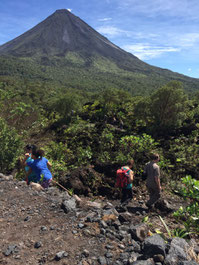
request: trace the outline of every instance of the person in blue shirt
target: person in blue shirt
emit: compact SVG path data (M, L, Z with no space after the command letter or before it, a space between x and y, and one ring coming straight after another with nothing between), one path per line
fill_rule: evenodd
M26 164L29 162L34 161L31 157L32 151L35 150L36 150L36 146L34 145L27 144L25 148L25 156L23 164L25 164L26 180L27 185L29 185L31 181L32 182L38 182L38 178L35 172L33 171L32 170L30 174L28 174L30 168Z
M50 183L52 180L52 175L50 171L51 166L52 166L50 162L44 157L44 151L42 150L33 150L32 154L32 158L35 160L26 163L30 168L29 172L34 171L36 174L39 180L39 182L43 188L48 188Z

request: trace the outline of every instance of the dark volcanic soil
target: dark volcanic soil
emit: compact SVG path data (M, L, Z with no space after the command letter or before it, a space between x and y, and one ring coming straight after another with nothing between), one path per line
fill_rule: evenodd
M3 181L1 184L0 195L1 193L0 228L0 234L1 248L2 252L5 252L9 246L16 246L15 252L8 256L2 253L0 257L0 264L7 264L11 265L24 264L58 264L54 259L57 253L61 251L66 251L68 255L67 259L58 263L61 264L77 264L77 255L81 255L85 248L91 249L93 254L99 253L102 251L102 247L98 245L97 237L95 240L89 239L85 236L82 236L81 231L77 231L78 218L74 217L74 214L70 215L70 214L67 215L61 210L58 196L59 190L55 189L49 192L38 192L33 190L24 183L19 183L12 181ZM90 229L94 234L97 233L97 229L91 225ZM41 247L35 249L35 243L37 242L41 243ZM63 192L61 197L64 197Z
M101 236L101 232L99 226L99 222L94 221L95 216L99 215L99 207L103 208L107 204L111 203L116 205L118 201L110 202L103 198L96 199L91 206L87 205L88 198L83 198L79 206L73 211L66 213L61 208L62 201L66 200L70 197L64 190L64 192L55 187L51 187L48 191L37 191L26 185L26 183L17 181L10 179L0 178L0 239L1 252L0 253L0 264L18 265L19 264L31 265L44 264L80 264L85 265L98 264L99 257L104 256L109 245L113 246L111 250L113 254L112 260L114 261L124 250L124 240L120 242L115 240L114 238ZM141 198L134 198L134 201L129 204L128 209L131 218L135 225L140 223L145 216L149 216L151 233L157 228L166 234L166 231L156 212L147 213ZM171 214L163 215L164 220L171 229L178 226ZM175 198L170 198L170 202L177 207L182 203ZM102 220L114 219L113 215L103 215Z

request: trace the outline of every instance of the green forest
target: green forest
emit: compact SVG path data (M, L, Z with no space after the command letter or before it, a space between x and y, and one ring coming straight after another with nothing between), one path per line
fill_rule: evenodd
M67 88L63 85L39 80L23 79L17 76L13 77L6 75L0 77L0 146L0 168L1 172L11 173L17 166L17 161L24 155L24 146L28 143L35 144L45 150L45 156L53 163L52 171L54 178L58 181L70 172L78 168L91 166L104 168L108 165L114 168L122 165L129 159L133 158L135 162L134 170L135 174L134 184L138 185L142 182L141 177L145 163L149 160L151 152L156 152L160 154L161 182L181 196L190 199L189 208L181 208L175 214L178 219L183 221L186 215L185 226L188 232L193 230L198 233L199 210L198 206L199 198L199 168L198 164L199 150L199 114L198 93L187 93L181 82L175 81L168 82L152 92L141 95L137 95L116 87L89 90L76 89L73 87ZM102 180L90 179L88 183L94 195L100 195L100 191L95 186L96 182L105 187L114 185L114 176L109 176L109 181L105 172L101 172L105 176ZM23 170L19 170L16 177L23 180L24 174Z

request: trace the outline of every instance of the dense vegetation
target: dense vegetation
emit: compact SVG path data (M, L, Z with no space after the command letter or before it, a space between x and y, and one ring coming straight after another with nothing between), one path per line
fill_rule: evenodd
M161 162L168 174L175 174L177 179L187 174L197 175L198 135L199 107L197 93L190 99L184 91L181 83L173 81L161 87L149 96L134 96L123 90L113 89L104 89L99 92L85 92L75 89L67 89L63 86L59 86L56 90L49 84L45 84L41 82L23 81L6 77L1 77L0 87L1 125L2 134L5 123L13 129L9 133L14 129L20 135L24 142L32 141L37 143L41 142L44 148L51 154L53 160L58 160L64 169L99 161L103 163L112 162L123 162L129 157L135 157L137 169L146 162L149 153L154 149L162 154Z
M134 158L136 175L135 184L140 182L144 164L148 161L150 153L154 151L160 153L161 158L160 165L162 172L162 182L170 184L173 190L179 189L179 194L190 197L191 203L189 208L179 210L176 214L177 218L183 220L182 215L190 216L185 223L186 231L193 231L199 219L198 206L198 183L192 182L192 178L198 180L199 134L198 130L199 122L199 115L198 94L192 94L192 98L185 91L181 83L176 81L169 82L149 95L144 96L134 96L128 92L114 87L110 89L102 88L100 92L82 91L81 89L67 88L63 85L53 86L51 82L45 82L28 80L22 80L19 76L14 78L2 76L0 80L0 138L1 142L0 161L0 171L5 172L11 172L14 167L19 156L23 154L23 146L29 142L44 147L46 155L53 163L52 171L57 180L71 170L82 166L99 164L103 165L112 164L123 164L129 158ZM192 186L193 191L190 195L176 185L180 179ZM186 175L192 176L188 182Z
M5 79L11 76L23 83L35 83L39 82L43 89L49 89L49 86L54 91L62 89L76 89L93 93L97 91L114 88L121 90L122 89L133 95L149 95L155 90L172 80L176 80L183 83L183 86L187 93L193 93L199 89L199 82L197 79L191 78L166 70L148 65L146 69L141 65L133 67L133 60L131 63L131 68L120 64L122 63L97 55L88 57L82 56L74 52L69 52L63 57L54 56L28 57L24 57L0 56L0 75Z

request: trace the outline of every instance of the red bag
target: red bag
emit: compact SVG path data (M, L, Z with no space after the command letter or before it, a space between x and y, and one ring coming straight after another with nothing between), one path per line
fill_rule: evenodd
M128 179L129 177L127 173L129 170L130 169L125 170L122 168L120 169L118 169L116 173L117 174L116 183L116 187L124 188L126 187L128 183Z

